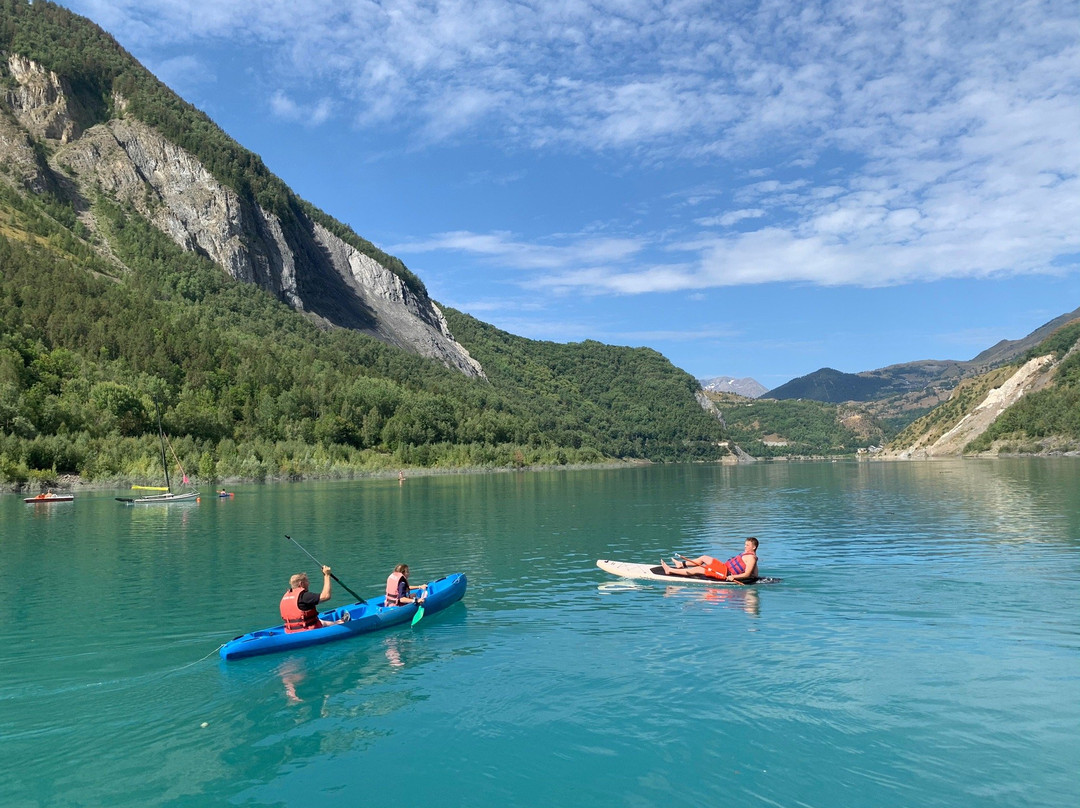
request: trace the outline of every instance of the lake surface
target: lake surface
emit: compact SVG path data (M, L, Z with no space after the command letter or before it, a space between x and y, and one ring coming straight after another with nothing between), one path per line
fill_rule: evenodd
M198 505L124 506L112 499L122 491L80 493L74 503L39 506L0 496L0 567L9 586L0 643L0 800L3 806L381 806L391 802L446 806L939 806L1075 806L1080 804L1080 461L1064 458L945 462L772 464L493 474L235 487L232 500L206 495ZM377 595L395 563L409 562L414 584L462 570L470 581L464 601L417 624L289 654L222 663L215 651L228 638L278 622L277 604L291 573L318 569L284 534L290 534L361 596ZM762 571L785 582L752 590L620 581L595 568L596 558L655 563L672 553L733 555L750 534L759 538ZM352 600L337 584L331 606Z

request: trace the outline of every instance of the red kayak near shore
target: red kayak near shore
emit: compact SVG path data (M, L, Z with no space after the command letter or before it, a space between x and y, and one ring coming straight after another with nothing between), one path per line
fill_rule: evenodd
M48 504L62 502L70 502L74 500L74 495L58 495L51 492L47 492L33 497L24 498L24 502L28 504Z

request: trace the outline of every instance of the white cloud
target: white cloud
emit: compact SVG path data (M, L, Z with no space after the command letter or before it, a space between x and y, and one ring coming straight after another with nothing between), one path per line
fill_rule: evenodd
M1080 251L1080 44L1080 6L1070 1L965 3L924 0L808 3L780 0L746 8L699 0L600 0L507 5L503 0L394 0L329 3L312 0L84 0L69 3L144 52L162 44L234 41L285 57L262 66L281 89L269 100L277 116L314 125L347 108L356 125L393 129L419 148L445 139L484 138L508 150L619 154L632 164L728 165L741 182L720 196L698 199L693 221L700 227L741 225L742 233L670 235L682 222L636 237L526 238L500 233L449 233L392 248L404 252L444 250L474 254L517 271L531 287L631 294L786 281L877 286L935 279L1053 271L1056 257Z
M564 244L532 244L515 239L512 234L502 232L485 234L458 231L438 235L422 241L390 245L386 249L392 253L415 254L442 251L470 254L496 260L508 267L526 270L556 270L581 264L616 263L629 261L645 244L641 239L581 237Z
M306 126L317 126L328 120L333 113L334 103L330 98L323 98L313 104L300 104L294 101L282 91L277 91L271 97L269 102L271 110L275 116L284 120L302 123Z
M729 227L745 220L761 218L766 215L766 211L761 208L753 208L749 209L742 209L730 211L720 215L696 219L694 222L703 227L711 227L716 226L725 227Z
M690 328L678 330L649 330L618 332L612 332L604 335L608 338L642 344L649 344L657 342L684 342L693 341L724 340L744 335L740 329L708 327L709 328Z
M214 76L212 72L202 60L192 55L178 56L149 64L148 68L163 82L170 87L180 88L193 87L208 81L215 81Z

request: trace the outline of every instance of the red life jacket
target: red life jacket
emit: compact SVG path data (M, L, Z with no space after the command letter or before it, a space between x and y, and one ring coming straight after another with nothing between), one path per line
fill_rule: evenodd
M286 633L292 633L322 626L319 618L317 609L312 609L305 611L301 611L297 602L300 593L307 590L298 588L287 591L282 598L280 605L280 612L283 619Z
M386 587L385 606L395 606L400 605L399 594L401 581L405 581L406 585L406 589L408 592L408 584L407 580L402 573L395 571L388 577Z
M752 555L756 559L756 553L752 552L748 553L743 553L731 558L725 563L729 571L729 575L740 575L746 571L746 565L743 559L743 555Z

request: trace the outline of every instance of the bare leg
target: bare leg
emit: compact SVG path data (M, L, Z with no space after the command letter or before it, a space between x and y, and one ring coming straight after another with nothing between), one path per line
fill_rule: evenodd
M665 574L675 576L686 576L694 574L693 570L669 567L661 558L661 566Z

